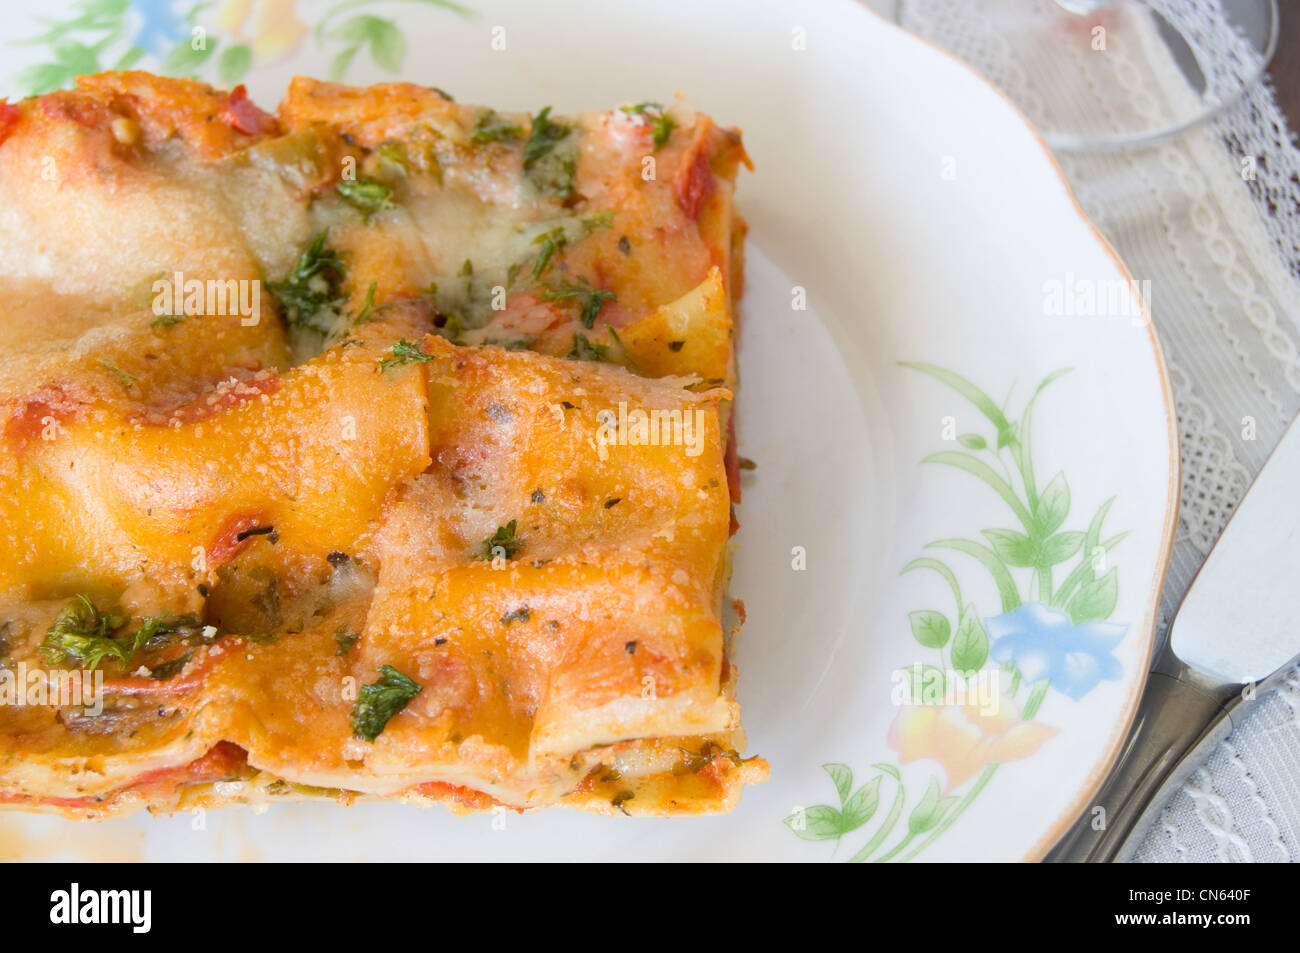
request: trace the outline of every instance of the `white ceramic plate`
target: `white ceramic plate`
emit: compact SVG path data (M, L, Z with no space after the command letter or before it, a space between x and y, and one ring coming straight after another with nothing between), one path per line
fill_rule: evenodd
M0 854L30 858L267 859L1012 859L1040 857L1095 790L1129 723L1144 680L1157 598L1174 527L1177 456L1168 384L1149 322L1126 296L1128 274L1076 205L1047 151L1012 106L962 65L847 0L807 4L763 0L533 3L522 0L467 0L464 14L427 1L211 2L197 15L210 49L171 54L176 71L247 83L254 98L271 106L294 74L329 75L333 65L355 84L399 77L440 86L464 101L532 111L548 103L560 112L684 94L723 123L741 126L757 172L742 178L739 201L752 226L741 344L740 451L759 465L746 476L733 593L747 603L749 620L739 644L740 694L751 750L770 760L772 777L723 818L618 821L563 812L462 818L395 805L304 806L86 824L11 815L0 818ZM104 13L87 29L5 49L6 91L19 95L71 71L109 67L136 42L149 69L190 38L190 24L170 11L200 4L99 0ZM901 705L898 671L919 664L941 671L947 696ZM7 42L36 37L46 27L12 16L3 27ZM57 24L71 18L71 4L44 3L40 12ZM1035 400L1032 428L1020 427L1038 384L1066 368ZM1109 505L1101 531L1084 539L1096 513ZM1032 466L1032 500L1023 486L1026 459Z

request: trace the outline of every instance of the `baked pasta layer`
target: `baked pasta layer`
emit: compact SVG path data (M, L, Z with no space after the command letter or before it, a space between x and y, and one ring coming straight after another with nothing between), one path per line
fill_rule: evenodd
M385 799L471 810L565 806L611 815L725 812L768 771L762 759L745 757L729 647L743 611L724 597L739 483L733 421L735 303L741 292L744 226L731 201L738 166L747 162L739 136L680 102L670 108L644 103L566 118L462 106L438 90L403 83L354 88L296 78L275 114L258 109L243 93L134 71L80 77L77 88L0 106L0 314L7 346L0 369L0 635L0 806L85 817L288 799Z

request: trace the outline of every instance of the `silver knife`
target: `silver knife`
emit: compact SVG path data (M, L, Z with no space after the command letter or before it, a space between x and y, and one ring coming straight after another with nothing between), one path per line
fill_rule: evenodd
M1294 616L1295 596L1300 586L1300 425L1294 419L1237 509L1182 601L1167 639L1157 650L1133 725L1110 772L1089 807L1045 858L1049 862L1127 861L1166 802L1211 751L1239 725L1257 701L1300 660L1300 626Z

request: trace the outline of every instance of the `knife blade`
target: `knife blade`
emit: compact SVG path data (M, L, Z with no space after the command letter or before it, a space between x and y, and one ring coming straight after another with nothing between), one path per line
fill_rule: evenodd
M1166 640L1157 649L1133 725L1112 768L1091 803L1045 859L1051 862L1127 861L1169 797L1247 714L1257 701L1300 660L1300 628L1293 620L1294 594L1300 587L1300 426L1294 419L1242 500L1184 597Z

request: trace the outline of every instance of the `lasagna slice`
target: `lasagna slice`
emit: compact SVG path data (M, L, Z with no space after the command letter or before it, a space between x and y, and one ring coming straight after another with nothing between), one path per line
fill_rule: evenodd
M297 78L276 113L264 112L236 90L124 71L80 78L76 89L0 106L0 284L7 349L0 366L0 521L9 557L0 564L0 806L84 817L311 798L442 803L457 812L561 806L609 814L667 815L727 811L768 768L745 754L730 649L744 609L725 597L739 488L733 418L735 303L741 291L744 225L732 206L734 176L747 161L739 137L685 105L637 104L573 117L496 113L408 83L358 89Z

